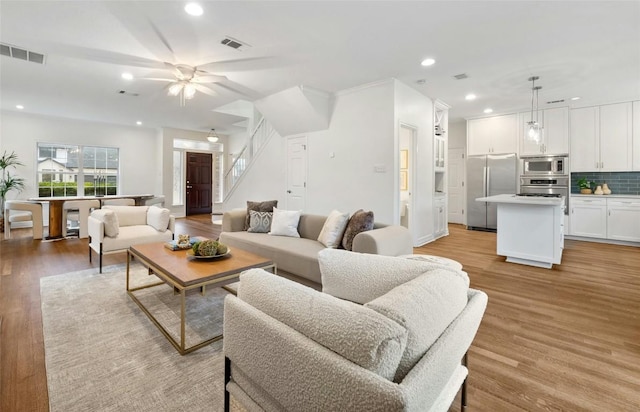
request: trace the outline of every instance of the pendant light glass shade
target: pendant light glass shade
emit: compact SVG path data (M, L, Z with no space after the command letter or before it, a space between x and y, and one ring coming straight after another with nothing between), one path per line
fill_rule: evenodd
M542 135L543 129L539 122L538 93L542 86L535 86L535 81L540 78L537 76L531 76L528 80L532 82L531 111L531 117L528 123L528 127L527 138L531 141L540 144L542 140Z
M207 137L207 140L210 142L214 143L218 142L219 138L215 132L215 129L211 129L211 131Z

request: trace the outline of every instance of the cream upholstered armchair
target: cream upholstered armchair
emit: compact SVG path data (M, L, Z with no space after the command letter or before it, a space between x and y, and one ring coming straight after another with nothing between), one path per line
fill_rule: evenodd
M5 239L9 239L11 227L14 223L31 221L33 229L33 239L43 239L43 217L42 206L40 203L20 200L7 200L5 203L5 210L4 214L5 218Z
M68 233L68 221L74 221L78 222L78 238L88 238L88 218L91 211L100 208L100 200L76 200L74 201L65 201L63 204L63 228L62 233L63 237L66 237Z
M325 294L257 268L241 274L237 297L230 295L225 298L224 319L225 386L225 410L230 410L230 399L249 411L300 411L304 410L333 411L447 411L462 386L462 408L466 407L466 355L482 319L487 302L486 293L468 288L468 278L465 272L436 264L389 257L326 249L319 253Z

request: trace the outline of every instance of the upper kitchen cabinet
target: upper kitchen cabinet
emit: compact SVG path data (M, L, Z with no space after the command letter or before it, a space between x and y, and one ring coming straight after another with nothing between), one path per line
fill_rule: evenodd
M518 125L518 114L509 114L484 118L468 120L467 125L467 129L468 155L516 153L517 149Z
M532 141L527 138L528 131L531 118L531 112L524 112L519 114L520 128L519 138L520 142L520 148L519 152L520 156L549 155L567 155L569 152L569 109L566 107L541 110L538 115L538 122L543 126L542 138L539 143Z
M634 101L632 111L633 111L632 132L632 145L633 149L632 162L632 170L636 171L640 171L640 101Z
M571 172L578 172L601 171L599 172L630 171L632 166L632 102L575 109L571 110L570 117L571 131L570 135L571 143Z

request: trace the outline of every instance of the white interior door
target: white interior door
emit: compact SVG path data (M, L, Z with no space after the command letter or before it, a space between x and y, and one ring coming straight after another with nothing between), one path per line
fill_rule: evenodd
M464 149L449 149L448 174L448 222L453 223L464 224L464 218L465 194L464 186L465 169Z
M295 137L287 139L287 181L286 206L288 210L305 210L306 194L307 166L307 139L305 135L302 137Z

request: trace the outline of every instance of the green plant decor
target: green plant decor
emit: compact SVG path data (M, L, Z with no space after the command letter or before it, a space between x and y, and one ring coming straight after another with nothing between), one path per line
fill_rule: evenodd
M11 175L8 169L13 168L15 169L18 166L25 166L18 160L18 156L13 151L9 154L5 151L0 159L0 169L2 172L0 183L0 217L4 217L4 208L7 194L13 190L21 192L24 188L25 179Z
M578 179L577 183L579 188L582 189L591 189L591 184L593 183L589 181L585 178L583 177L579 179Z

